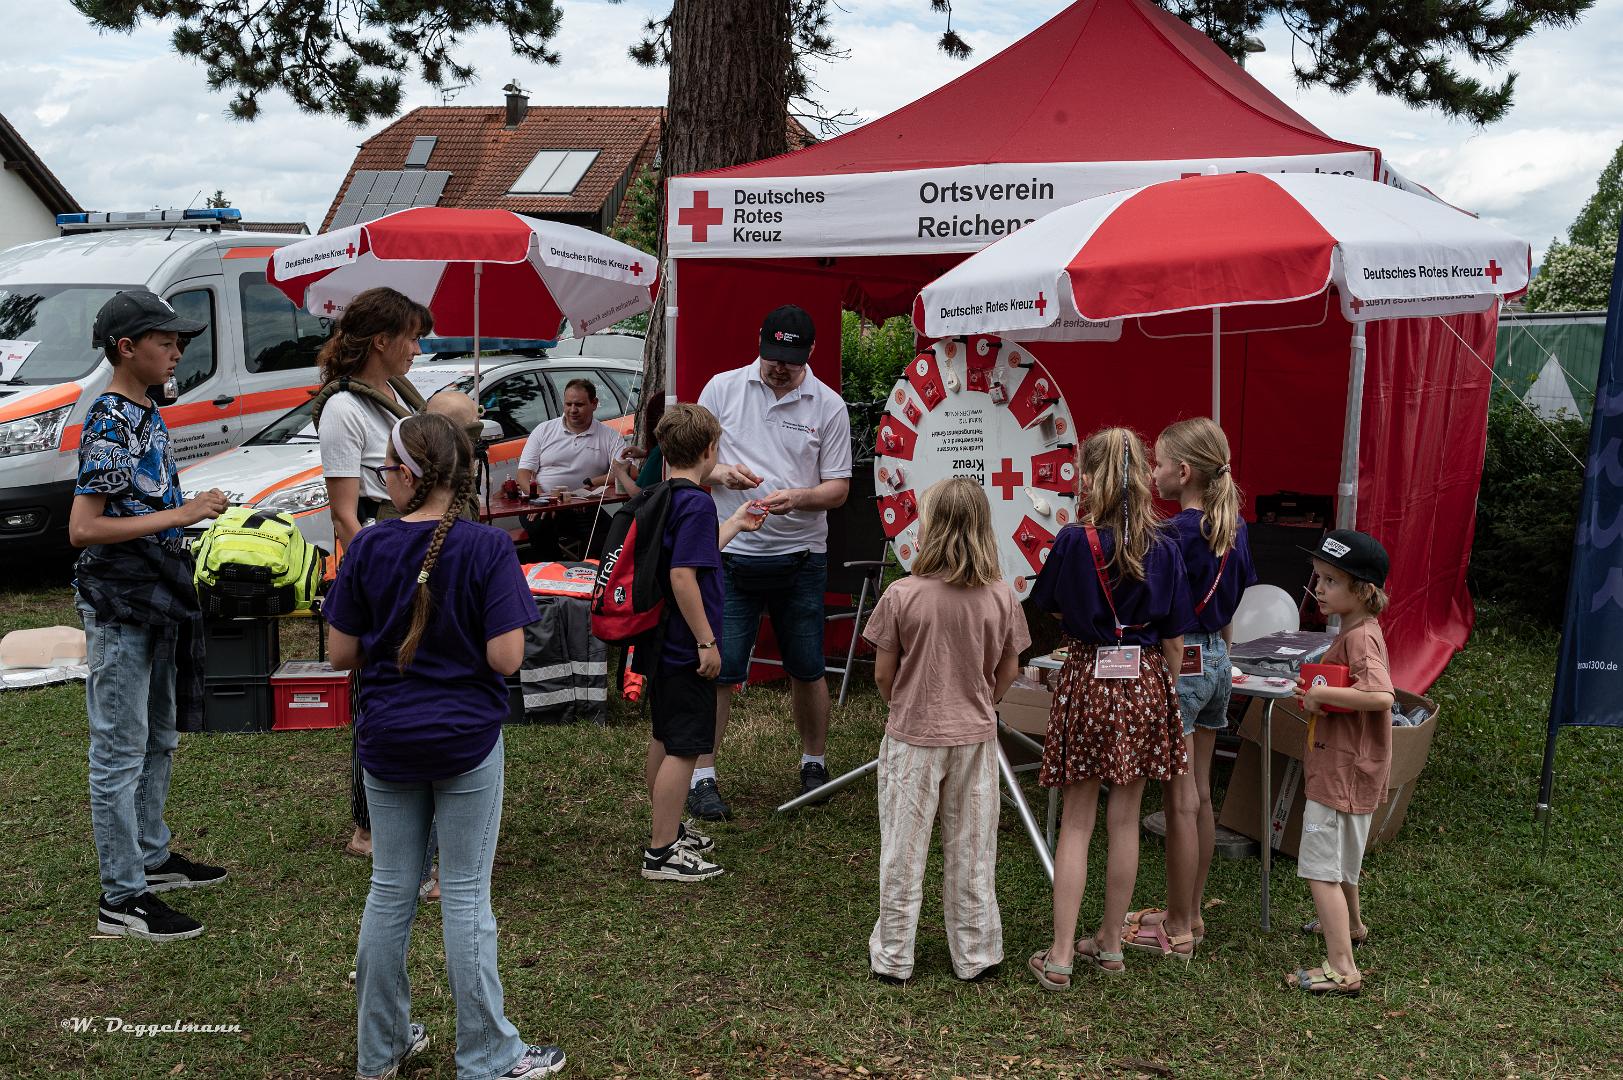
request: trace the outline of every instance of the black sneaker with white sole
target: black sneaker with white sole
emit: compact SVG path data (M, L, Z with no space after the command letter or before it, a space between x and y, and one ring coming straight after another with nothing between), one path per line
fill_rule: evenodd
M566 1063L566 1057L562 1049L556 1046L528 1045L524 1055L510 1070L502 1074L502 1078L537 1078L554 1074L562 1071Z
M731 820L732 813L728 805L719 794L719 788L715 779L708 777L700 780L692 786L688 794L686 806L688 814L694 818L707 821L722 821Z
M365 1074L357 1071L357 1080L394 1080L405 1061L425 1050L429 1044L429 1037L425 1025L413 1022L409 1028L411 1043L398 1062L379 1074Z
M226 880L227 872L223 868L196 863L173 851L159 867L146 869L147 890L152 893L210 886Z
M702 856L714 850L715 843L713 838L698 831L691 822L681 822L679 826L676 844L687 848Z
M660 856L650 849L644 849L642 861L641 876L646 879L689 882L708 879L723 873L723 868L705 860L695 851L676 841Z
M199 922L173 909L148 891L115 905L103 895L99 903L97 930L103 934L132 937L157 942L164 942L193 938L201 934L204 928Z
M822 787L828 783L830 778L826 766L817 762L804 762L800 768L801 794L805 795Z

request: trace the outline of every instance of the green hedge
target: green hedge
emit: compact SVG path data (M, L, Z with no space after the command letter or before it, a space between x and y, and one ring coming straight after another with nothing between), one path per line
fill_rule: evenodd
M1494 402L1489 409L1487 447L1478 502L1476 528L1469 578L1473 595L1507 604L1529 617L1549 625L1559 625L1564 614L1569 569L1583 479L1582 469L1561 447L1562 442L1582 461L1587 457L1589 420L1563 413L1541 420L1517 402Z

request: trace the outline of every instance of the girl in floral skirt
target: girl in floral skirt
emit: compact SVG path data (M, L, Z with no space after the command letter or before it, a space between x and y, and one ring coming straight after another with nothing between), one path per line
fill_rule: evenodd
M1030 957L1029 967L1045 990L1069 990L1074 960L1080 960L1109 975L1123 972L1122 929L1137 873L1140 802L1146 779L1167 780L1189 769L1174 681L1182 656L1182 631L1192 620L1185 565L1174 537L1162 527L1153 505L1147 456L1139 438L1127 428L1108 428L1089 437L1080 450L1081 492L1080 522L1060 531L1032 591L1033 604L1061 619L1068 652L1054 695L1038 782L1064 790L1063 813L1055 860L1053 937L1049 948ZM1077 924L1101 783L1110 784L1107 812L1108 854L1104 909L1098 933L1077 942Z

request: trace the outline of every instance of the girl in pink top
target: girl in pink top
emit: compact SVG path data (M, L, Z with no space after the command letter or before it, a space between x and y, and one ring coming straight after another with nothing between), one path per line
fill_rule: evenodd
M888 982L903 982L913 974L915 937L931 835L938 809L942 825L944 914L954 974L972 980L1003 960L1001 925L994 880L999 799L995 706L1017 674L1019 653L1030 644L1025 617L1011 588L1003 581L988 500L978 483L963 477L941 481L925 491L921 500L919 553L910 577L892 584L878 602L863 634L877 649L875 679L890 711L877 765L881 837L880 912L869 941L872 974Z

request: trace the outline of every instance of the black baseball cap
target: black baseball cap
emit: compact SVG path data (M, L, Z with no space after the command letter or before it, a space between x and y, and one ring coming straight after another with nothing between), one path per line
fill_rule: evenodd
M1356 579L1372 583L1379 587L1384 586L1390 567L1389 556L1383 546L1370 535L1352 530L1339 529L1326 532L1321 538L1316 548L1300 548L1315 558L1336 567Z
M796 305L784 305L768 314L762 324L760 339L760 356L768 360L802 365L808 362L815 336L815 328L811 315Z
M142 334L153 330L172 331L187 340L207 330L207 324L182 317L165 301L152 291L145 289L133 289L120 292L106 302L97 313L93 329L93 346L103 349L114 347L119 339L138 337Z

